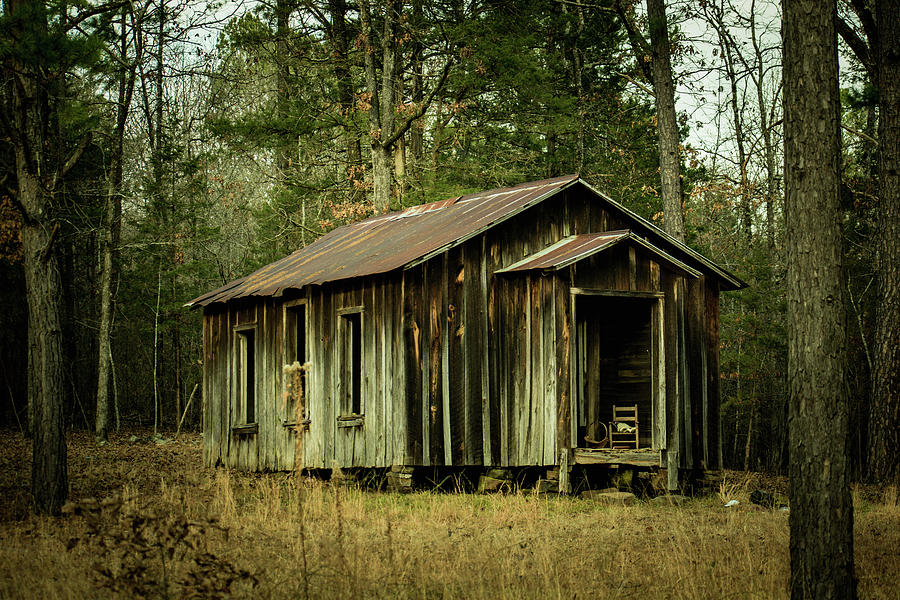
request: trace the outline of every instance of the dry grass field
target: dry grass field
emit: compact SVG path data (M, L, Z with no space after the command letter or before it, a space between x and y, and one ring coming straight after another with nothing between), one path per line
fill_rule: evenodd
M283 474L252 475L200 468L200 437L192 434L161 445L145 440L129 442L131 433L115 436L110 444L98 448L87 433L74 433L69 438L71 502L62 518L33 518L28 511L29 446L19 433L0 432L0 598L206 598L229 597L276 598L758 598L788 598L788 514L749 504L748 493L758 487L782 492L784 481L730 474L722 494L740 501L738 506L725 509L719 496L695 499L679 507L640 502L632 506L607 506L579 498L540 496L524 491L500 496L422 492L403 495L365 491ZM896 490L856 490L856 564L861 598L897 599L900 592L900 512Z

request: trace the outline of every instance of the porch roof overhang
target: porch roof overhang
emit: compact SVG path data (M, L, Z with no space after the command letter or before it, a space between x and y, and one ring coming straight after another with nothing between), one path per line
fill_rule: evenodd
M685 275L695 278L701 276L700 272L655 246L630 230L619 230L607 232L573 235L563 239L542 250L506 267L497 270L496 273L510 273L533 270L556 271L621 244L629 244L642 249L659 262Z

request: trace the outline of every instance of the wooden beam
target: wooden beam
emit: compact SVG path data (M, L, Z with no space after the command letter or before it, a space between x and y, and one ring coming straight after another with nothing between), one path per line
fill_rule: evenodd
M665 292L649 291L616 290L589 288L572 287L569 292L573 295L586 295L611 297L638 298L653 299L665 297Z
M593 465L627 465L653 467L661 466L660 451L649 449L628 450L620 449L584 449L580 448L574 450L574 464Z

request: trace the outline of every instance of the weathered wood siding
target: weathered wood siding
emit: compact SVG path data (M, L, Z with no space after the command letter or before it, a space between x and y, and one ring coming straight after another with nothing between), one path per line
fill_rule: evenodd
M281 307L272 299L264 299L258 302L245 302L207 310L204 319L204 375L203 404L204 426L204 460L207 465L221 464L230 467L255 470L279 470L293 468L294 442L292 433L282 426L284 404L278 401L282 398L282 346ZM234 351L237 329L254 326L253 348L256 376L254 393L256 432L237 433L232 430L237 426L244 425L237 397Z
M555 272L494 273L570 235L627 228L629 224L578 190L555 196L462 243L401 272L307 288L284 299L267 298L206 308L204 323L204 462L250 469L293 469L295 448L301 448L303 468L382 467L393 465L558 465L562 454L578 446L578 384L574 364L577 332L572 288L609 291L655 293L664 299L651 310L651 323L662 322L662 330L648 341L652 361L661 356L665 366L663 377L651 376L650 387L666 391L666 414L650 416L655 441L682 467L719 464L718 409L718 288L704 277L688 278L654 261L645 251L622 245ZM292 417L284 414L284 301L306 299L308 376L306 398L309 429L284 426ZM236 327L256 323L257 433L236 433L233 429L239 422L232 352ZM341 398L347 394L339 329L343 311L361 306L361 420L341 422Z

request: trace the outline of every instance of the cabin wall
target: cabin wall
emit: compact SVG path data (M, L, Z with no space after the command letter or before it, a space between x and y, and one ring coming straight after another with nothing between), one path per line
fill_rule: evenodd
M348 467L383 467L406 462L405 424L403 395L394 391L403 389L401 282L397 276L310 289L306 294L289 300L306 300L307 373L305 399L308 424L296 423L296 415L287 407L284 366L293 360L284 344L285 299L263 299L208 308L204 317L204 462L210 466L218 464L249 470L286 470L294 468L296 448L302 452L302 468L330 468L335 464ZM340 310L352 307L361 307L362 328L361 385L362 415L359 423L346 426L340 420L340 396L347 384L340 375L341 349L336 341ZM256 430L241 429L242 413L235 381L236 367L234 352L236 329L254 325Z
M404 395L404 359L402 297L402 282L399 276L349 281L315 287L309 291L310 384L310 422L308 431L299 433L305 468L355 467L385 467L406 462L406 426ZM354 312L361 307L360 402L361 413L352 415L345 398L351 393L352 377L345 376L352 365L345 364L349 357L342 346L347 340L341 330L343 316Z
M220 464L230 467L252 470L280 470L293 468L293 434L281 425L284 417L276 399L281 397L282 373L280 362L281 354L281 312L274 299L263 300L207 309L204 318L203 410L204 424L204 463L209 466ZM237 432L234 428L246 425L238 399L234 351L238 329L252 328L254 329L253 344L255 370L254 397L256 430Z

